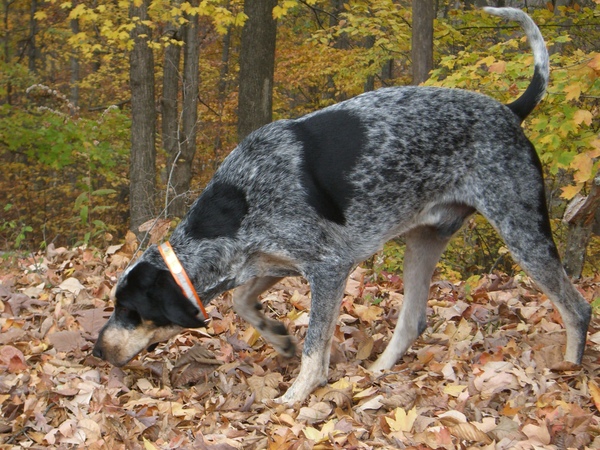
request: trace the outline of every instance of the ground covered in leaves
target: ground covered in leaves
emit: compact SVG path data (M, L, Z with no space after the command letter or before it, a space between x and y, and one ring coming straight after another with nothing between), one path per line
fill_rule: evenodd
M98 331L112 311L110 291L133 255L130 244L104 250L51 248L43 255L4 262L0 275L0 448L173 449L369 449L392 448L435 449L600 449L600 319L594 317L582 368L561 365L565 335L559 314L527 278L490 275L468 283L433 282L430 296L428 329L394 370L376 376L365 369L388 342L403 298L401 280L392 276L374 281L372 273L358 268L348 285L333 345L329 384L318 390L303 404L290 407L270 401L283 393L299 371L299 358L282 359L256 332L233 313L230 294L217 299L208 310L212 318L209 328L189 331L118 370L90 355ZM284 322L301 345L307 326L310 293L302 279L289 279L277 285L261 300L268 314ZM584 280L577 286L589 302L600 296L600 278Z

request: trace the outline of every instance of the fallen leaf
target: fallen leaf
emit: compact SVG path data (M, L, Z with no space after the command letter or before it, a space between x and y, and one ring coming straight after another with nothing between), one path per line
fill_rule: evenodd
M71 277L72 278L68 278L61 283L58 286L61 290L70 292L75 295L78 295L81 290L85 289L85 288L77 278Z
M6 366L9 373L17 373L26 370L28 367L23 354L20 350L10 345L7 345L0 348L0 360L4 366Z
M395 410L393 418L387 417L385 418L392 431L397 431L410 432L418 415L416 411L416 406L407 412L402 408L399 407Z
M52 345L57 351L62 352L69 352L81 347L83 343L83 339L80 332L76 331L60 331L56 332L47 334L48 339Z
M325 402L319 402L309 407L302 407L300 410L296 419L299 421L304 421L311 425L320 422L324 420L328 417L332 410L331 406Z
M277 388L279 383L283 381L282 374L275 372L266 374L265 376L258 376L254 375L247 380L249 386L256 396L256 401L260 402L262 400L275 398L279 392Z
M588 388L590 392L592 398L597 409L600 410L600 388L593 380L589 380L588 384Z
M480 430L471 423L462 423L453 426L449 428L451 434L457 437L462 440L480 443L487 445L492 443L492 439L485 433Z

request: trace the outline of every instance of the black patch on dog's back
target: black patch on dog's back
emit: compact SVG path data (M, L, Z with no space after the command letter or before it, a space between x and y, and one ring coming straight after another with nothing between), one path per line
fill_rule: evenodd
M219 237L233 237L239 229L244 218L248 212L248 204L243 190L231 184L222 182L215 182L208 186L192 206L183 225L185 234L195 239L213 239Z
M316 209L319 214L330 221L343 225L346 221L344 213L353 194L353 188L346 176L353 168L359 156L365 140L363 128L359 119L347 111L341 110L327 110L297 122L296 130L297 138L303 143L303 171L301 180L306 189L307 195L307 202Z

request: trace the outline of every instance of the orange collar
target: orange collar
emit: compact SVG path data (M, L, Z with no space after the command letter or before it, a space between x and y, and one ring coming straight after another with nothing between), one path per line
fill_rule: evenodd
M185 296L191 300L195 300L205 319L208 321L209 317L199 297L186 272L176 255L170 243L169 242L165 242L158 247L159 251L165 262L170 272L179 286L180 286Z

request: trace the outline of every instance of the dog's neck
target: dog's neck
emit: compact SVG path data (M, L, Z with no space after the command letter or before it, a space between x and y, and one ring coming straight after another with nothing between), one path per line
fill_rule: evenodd
M240 250L238 241L227 238L210 239L197 241L183 238L174 234L170 240L174 251L188 275L198 294L205 305L218 295L247 281L244 268L246 261L244 256L246 253ZM161 259L160 265L167 268L157 250L151 252L153 260Z

